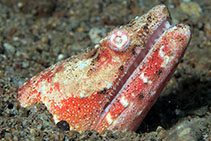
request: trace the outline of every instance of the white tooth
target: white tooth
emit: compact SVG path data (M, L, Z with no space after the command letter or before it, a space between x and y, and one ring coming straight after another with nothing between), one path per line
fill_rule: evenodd
M165 24L165 28L169 28L170 27L170 23L167 21Z

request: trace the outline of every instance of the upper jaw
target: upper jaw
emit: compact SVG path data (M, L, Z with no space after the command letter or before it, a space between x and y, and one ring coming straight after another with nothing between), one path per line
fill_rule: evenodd
M146 44L149 39L157 30L158 29L160 29L160 27L165 28L169 28L170 24L170 16L167 7L164 5L158 5L153 8L147 13L140 17L136 17L135 20L129 23L128 26L131 26L130 30L132 30L128 32L132 32L136 37L139 37L141 46L145 47L144 46L143 44ZM134 30L135 32L137 34L134 34Z

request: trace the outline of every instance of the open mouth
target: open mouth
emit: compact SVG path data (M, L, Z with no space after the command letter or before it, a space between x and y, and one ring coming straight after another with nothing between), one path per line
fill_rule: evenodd
M152 48L152 47L156 42L157 40L163 33L165 31L172 26L170 24L170 19L168 18L166 18L158 27L149 38L145 43L146 43L146 48Z
M116 89L115 93L113 99L116 95L115 94L117 94L123 86L134 71L137 67L142 61L145 57L151 48L153 48L153 47L159 38L160 37L161 37L164 32L171 27L170 23L170 19L168 17L164 20L163 20L159 26L154 31L149 37L146 41L145 44L146 45L144 49L142 49L140 53L139 53L134 61L135 62L131 65L129 67L126 74L123 77L120 81L119 85L116 88Z
M134 63L128 67L127 72L119 81L117 86L116 84L115 90L113 94L111 94L110 101L104 107L103 113L101 115L100 119L102 119L109 110L109 109L111 106L116 100L119 97L121 89L123 89L124 85L131 76L140 63L141 63L149 51L149 50L153 48L157 41L162 35L165 31L171 27L170 22L170 18L166 17L154 31L145 42L145 46L137 56L135 60L133 61Z
M153 49L153 47L159 38L160 37L161 37L164 32L171 27L170 22L170 18L168 17L166 17L154 31L145 42L145 46L138 55L134 61L134 62L129 68L127 72L128 72L125 77L125 78L123 77L122 81L125 82L126 82L126 81L132 73L142 61L147 54L152 47Z

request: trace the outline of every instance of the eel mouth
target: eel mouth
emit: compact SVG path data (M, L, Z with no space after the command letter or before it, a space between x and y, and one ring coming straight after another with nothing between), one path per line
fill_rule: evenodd
M154 31L145 42L145 46L140 52L135 59L132 64L128 67L127 72L119 81L120 81L118 85L116 87L116 91L114 93L112 99L111 97L111 101L117 97L119 92L124 85L128 79L138 66L143 60L148 53L150 49L152 49L158 40L160 36L161 37L163 33L171 27L170 22L170 18L168 17L166 17L157 27Z
M110 102L109 102L105 105L103 109L104 109L99 119L99 121L103 118L108 111L111 106L119 96L120 94L121 89L122 89L129 78L138 66L143 60L148 53L150 49L152 49L158 40L160 36L161 37L163 33L171 27L170 22L170 18L168 17L166 17L157 27L154 31L149 37L146 41L145 44L146 46L142 49L133 62L135 62L129 66L127 70L127 73L120 79L118 84L115 88L115 89L114 93L112 93L110 98ZM98 122L97 125L99 123L101 122Z
M133 62L135 62L129 66L127 73L120 81L121 81L121 83L118 87L122 87L127 80L133 72L142 61L145 57L151 48L153 48L153 47L156 43L159 38L160 37L161 37L163 33L171 27L170 22L170 18L168 17L166 17L157 27L154 31L148 38L145 42L145 47L142 49ZM122 88L118 89L120 90Z
M170 22L170 18L168 17L163 21L162 22L152 34L145 43L146 44L146 48L147 48L151 49L158 39L165 31L171 27Z

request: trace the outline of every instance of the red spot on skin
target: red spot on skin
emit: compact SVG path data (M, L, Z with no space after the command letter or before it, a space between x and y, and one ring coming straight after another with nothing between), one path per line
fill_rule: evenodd
M41 99L41 92L39 92L37 96L34 100L35 101L42 102Z
M56 73L62 70L63 68L63 66L61 65L55 70L55 74Z
M59 82L55 82L54 85L54 89L61 93L62 95Z
M119 101L117 102L113 105L112 104L113 108L112 106L110 113L112 118L114 118L120 115L125 108Z
M35 83L35 87L36 85L37 87L42 80L47 80L50 84L52 82L52 78L54 77L56 73L62 70L63 66L61 65L57 68L56 68L55 72L50 71L42 75L40 79Z
M51 86L50 89L47 93L51 94L53 92L53 88Z
M37 87L41 81L46 79L48 79L46 80L51 79L52 76L50 75L54 73L50 71L46 73L47 74L42 75L40 79L35 83L36 88Z
M32 94L38 93L39 92L35 89L36 90L31 91Z

